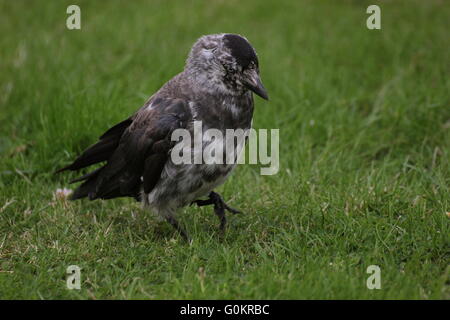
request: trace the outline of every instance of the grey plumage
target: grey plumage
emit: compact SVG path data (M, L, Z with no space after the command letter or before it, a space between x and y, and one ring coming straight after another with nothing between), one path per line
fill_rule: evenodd
M203 130L214 128L224 133L226 129L237 129L250 130L253 113L253 99L251 90L267 100L267 94L260 80L258 61L255 51L245 38L232 34L215 34L201 37L192 48L183 71L170 80L157 92L133 115L105 132L97 143L87 149L70 165L59 170L78 170L96 163L105 162L103 166L71 182L84 181L71 196L73 200L87 197L91 200L98 199L108 199L126 196L133 197L143 202L144 206L167 220L188 240L188 236L178 223L175 217L177 209L193 203L200 205L212 204L221 221L221 230L225 228L225 209L236 214L237 210L228 207L219 195L212 190L222 184L234 168L236 164L174 164L170 157L170 152L177 142L171 141L171 134L175 129L182 128L193 131L193 120L202 121ZM212 142L204 138L203 147ZM197 199L210 195L208 200Z

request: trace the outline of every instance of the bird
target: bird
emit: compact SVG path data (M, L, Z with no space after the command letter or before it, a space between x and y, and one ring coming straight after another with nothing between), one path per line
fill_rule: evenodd
M177 130L185 130L192 135L195 122L199 122L202 129L216 129L223 133L230 129L236 130L241 129L247 132L251 129L254 110L253 93L268 101L268 94L261 80L257 53L248 40L242 35L230 33L203 35L193 45L186 60L184 70L173 77L146 101L144 105L128 118L113 126L100 136L99 140L85 150L70 164L55 172L77 171L93 165L100 164L98 168L69 182L72 183L82 182L72 193L70 200L86 198L90 200L130 197L142 202L143 208L152 212L172 225L185 241L192 241L185 229L178 221L177 216L181 208L191 205L204 206L211 205L220 222L219 228L221 235L225 232L227 221L225 211L235 214L241 212L229 206L214 189L223 184L235 167L236 163L209 164L205 163L174 163L171 153L183 141L173 141L172 134ZM200 142L203 147L211 143L211 139L203 135ZM192 152L194 146L184 143L182 152ZM233 148L237 155L242 149L244 144L239 144ZM226 142L218 140L217 143L223 144Z

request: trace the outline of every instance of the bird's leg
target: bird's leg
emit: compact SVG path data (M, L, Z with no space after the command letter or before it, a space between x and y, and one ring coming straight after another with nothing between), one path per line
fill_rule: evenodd
M214 204L214 205L220 202L223 206L224 209L229 211L233 214L237 214L242 212L238 210L231 207L225 203L222 198L217 192L211 191L208 196L210 197L206 200L195 200L191 202L191 205L195 204L200 207L207 206Z
M192 201L191 205L196 203L198 207L215 204L219 202L223 205L224 209L234 214L238 214L242 212L238 210L231 207L226 204L221 196L217 193L212 191L209 195L209 199L205 200L198 200Z
M225 203L222 197L218 193L214 192L210 192L209 197L209 199L205 200L196 200L192 202L192 204L196 203L199 207L209 205L214 205L214 210L215 214L219 217L220 221L220 227L219 227L222 234L225 232L227 220L226 219L225 210L226 210L234 214L240 213L240 211L229 206Z
M240 211L231 207L227 205L223 199L220 194L217 193L212 191L209 195L209 197L214 204L220 204L226 210L234 214L242 213Z
M227 220L226 219L224 203L223 201L216 201L214 204L214 211L215 213L218 217L220 221L220 225L219 228L221 235L224 235L226 227Z
M182 228L177 220L172 216L167 216L169 217L166 217L167 222L168 222L179 232L183 239L189 243L192 241L186 231Z
M191 205L193 204L197 204L197 206L202 207L200 206L205 206L209 205L214 204L214 203L210 197L209 199L205 200L198 200L192 201Z

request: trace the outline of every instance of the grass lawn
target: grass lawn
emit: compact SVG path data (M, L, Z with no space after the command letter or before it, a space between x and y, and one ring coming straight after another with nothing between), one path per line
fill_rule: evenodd
M347 299L450 299L450 217L450 85L449 28L450 4L446 1L204 1L18 1L0 0L0 299ZM228 32L244 34L258 50L262 77L271 99L268 103L256 97L254 128L280 128L280 172L275 176L261 176L259 165L241 165L219 190L230 204L245 213L231 217L225 241L218 240L218 221L211 207L190 207L180 213L180 219L194 240L189 247L166 222L160 222L131 199L67 202L53 200L54 190L65 187L76 174L52 175L53 170L67 164L109 127L137 110L163 83L182 70L189 48L201 34ZM66 6L75 3L81 7L81 30L66 29ZM381 6L381 30L366 29L367 5L376 3ZM81 269L81 290L66 289L66 267L77 264ZM367 266L378 265L381 269L381 290L367 289Z

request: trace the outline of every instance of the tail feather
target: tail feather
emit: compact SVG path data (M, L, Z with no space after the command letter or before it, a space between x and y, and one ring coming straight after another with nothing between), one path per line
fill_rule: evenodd
M64 171L69 170L73 171L81 169L94 164L108 160L109 158L117 147L118 141L110 139L106 139L98 142L87 149L71 164L63 168L56 171L58 173Z
M123 169L123 167L115 167L115 171L111 171L111 164L106 164L106 165L91 172L79 178L72 181L73 182L84 181L74 192L70 200L74 200L87 197L91 200L100 199L110 199L112 198L128 196L137 198L139 195L139 175L134 174Z
M116 149L119 143L121 137L125 130L129 127L132 122L131 118L117 124L108 130L100 137L100 141L89 147L71 164L67 166L56 171L55 173L59 173L68 170L75 171L89 166L98 163L108 160L112 155Z
M71 184L82 181L87 180L95 175L99 174L99 171L104 168L102 167L99 168L82 176L77 178L70 181L69 180L69 184Z
M98 199L108 199L127 196L138 199L140 192L140 169L142 166L141 161L130 160L126 153L121 148L119 144L121 138L125 131L132 123L132 119L127 119L109 129L101 136L99 141L85 150L73 163L55 172L58 173L67 170L75 171L89 166L98 163L106 161L104 165L71 181L73 183L83 181L76 189L70 197L71 201L87 197L91 200Z
M70 200L75 200L83 198L88 197L91 199L95 194L97 183L98 171L96 174L92 176L80 185L73 193L70 198Z

